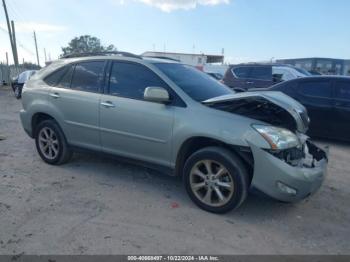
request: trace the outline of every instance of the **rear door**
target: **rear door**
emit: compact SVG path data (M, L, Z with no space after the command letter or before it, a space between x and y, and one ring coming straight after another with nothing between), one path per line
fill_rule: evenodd
M333 89L331 80L326 80L307 80L299 81L297 91L298 93L296 99L307 108L310 119L309 134L313 136L320 136L327 137L331 136L332 132L332 127L334 123L333 98Z
M144 101L144 90L148 87L162 87L168 89L171 95L171 91L165 82L151 70L142 64L124 61L113 61L109 71L109 82L106 94L103 95L100 106L100 117L101 141L104 152L110 153L163 165L168 166L170 161L171 153L171 142L174 119L174 106L171 104L166 104Z
M350 140L350 80L339 80L335 82L334 108L335 113L334 116L334 136L343 139Z
M51 102L59 113L63 130L67 138L69 144L95 150L100 150L99 129L99 108L104 70L106 62L100 60L98 61L88 61L66 66L64 70L63 75L58 82L51 89L49 94Z

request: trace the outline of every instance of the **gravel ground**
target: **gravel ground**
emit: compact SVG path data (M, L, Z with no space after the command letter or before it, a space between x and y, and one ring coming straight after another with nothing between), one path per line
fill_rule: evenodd
M20 101L16 100L8 88L1 87L0 92L0 134L5 140L0 141L0 254L167 254L191 254L350 254L350 145L325 141L319 143L330 145L330 157L329 174L321 190L310 198L296 204L285 204L251 195L239 210L223 215L210 214L198 209L187 196L179 179L163 175L151 170L118 162L96 155L76 154L70 163L57 167L47 165L39 158L33 142L22 129L18 114L21 107Z

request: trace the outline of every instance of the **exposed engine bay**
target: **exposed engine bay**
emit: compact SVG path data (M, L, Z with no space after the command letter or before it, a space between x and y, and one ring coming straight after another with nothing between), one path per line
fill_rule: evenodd
M208 105L211 107L216 109L233 113L262 121L271 124L271 125L285 128L295 132L297 128L296 122L292 115L285 109L275 104L263 97L248 97L240 99L220 102L218 102Z
M292 131L297 134L301 144L301 147L295 147L283 150L267 150L268 152L292 166L311 168L318 166L321 161L327 157L324 151L321 150L309 141L307 136L297 131L297 124L295 118L285 109L262 96L251 96L238 99L215 102L207 105L216 109L244 116L262 121L278 127L282 127ZM301 116L301 119L306 126L307 124L304 118L306 116Z

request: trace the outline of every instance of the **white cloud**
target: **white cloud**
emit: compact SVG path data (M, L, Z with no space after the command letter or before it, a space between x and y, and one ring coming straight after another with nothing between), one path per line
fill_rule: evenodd
M37 32L59 32L67 30L67 28L63 26L56 25L44 23L30 22L23 23L19 22L18 22L16 23L15 24L15 31L21 33L26 33L33 32L34 30ZM1 23L0 26L2 29L7 30L7 26L5 23Z
M206 6L210 5L212 6L222 4L227 4L231 1L229 0L132 0L134 1L141 2L148 5L153 6L160 9L165 12L170 12L176 10L182 9L183 10L188 10L196 8L199 5L206 5ZM128 0L114 0L118 3L121 4L125 4Z

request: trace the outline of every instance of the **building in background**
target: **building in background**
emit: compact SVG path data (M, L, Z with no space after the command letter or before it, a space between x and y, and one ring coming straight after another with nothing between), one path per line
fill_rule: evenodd
M144 53L143 52L142 56L149 57L164 57L174 59L179 61L185 64L191 65L203 70L206 65L209 64L223 64L224 60L224 55L218 55L196 54L180 53L164 52L158 52L148 51Z
M278 63L288 64L296 66L304 69L312 73L318 73L326 75L343 75L350 76L350 60L341 59L325 58L300 58L298 59L282 59L275 61Z

